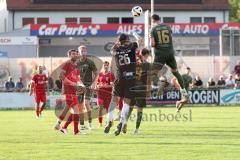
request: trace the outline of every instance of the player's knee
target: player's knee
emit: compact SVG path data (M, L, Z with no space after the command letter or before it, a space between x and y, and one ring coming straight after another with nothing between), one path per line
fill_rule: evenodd
M81 102L79 105L78 103L78 108L81 113L83 109L82 104Z
M99 110L103 110L103 106L101 104L99 107Z
M110 103L112 103L117 104L118 100L118 97L114 96L113 95Z
M79 114L80 113L78 107L78 105L73 105L72 107L74 115L75 114Z
M40 106L40 102L36 102L35 106L38 107Z
M143 108L138 107L137 111L140 112L144 111L143 110Z
M131 101L132 100L128 98L124 98L123 100L126 104L130 105Z
M84 105L87 107L91 106L90 105L90 100L89 99L85 99L84 101Z

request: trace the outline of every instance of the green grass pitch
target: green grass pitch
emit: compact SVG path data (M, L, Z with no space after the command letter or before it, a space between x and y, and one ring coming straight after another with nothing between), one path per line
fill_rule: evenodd
M166 120L164 121L146 121L142 122L140 135L132 135L135 122L130 121L127 134L116 137L112 134L116 126L116 122L109 135L103 134L103 128L99 128L97 124L97 119L94 119L94 125L95 129L86 135L80 135L76 136L72 135L72 127L69 129L70 133L66 136L52 129L57 119L56 118L53 111L48 111L44 112L44 117L40 119L36 119L33 111L0 111L0 160L85 160L92 160L105 159L114 160L118 159L135 160L223 160L240 160L240 107L235 106L215 107L184 107L182 113L189 114L190 109L192 113L192 121L174 121L170 122ZM145 110L147 114L154 113L158 115L160 109L163 114L175 114L174 108L150 108ZM137 112L134 109L133 113Z

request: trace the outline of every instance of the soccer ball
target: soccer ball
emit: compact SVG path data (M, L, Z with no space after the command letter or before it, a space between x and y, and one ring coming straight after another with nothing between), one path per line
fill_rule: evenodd
M142 7L138 6L134 6L131 11L131 12L134 17L138 17L142 15L143 11Z

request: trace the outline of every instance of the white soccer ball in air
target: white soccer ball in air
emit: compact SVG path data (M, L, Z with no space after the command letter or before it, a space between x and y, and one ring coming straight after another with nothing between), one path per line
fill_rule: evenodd
M142 15L143 11L142 7L138 6L135 6L133 7L131 12L134 17L138 17Z

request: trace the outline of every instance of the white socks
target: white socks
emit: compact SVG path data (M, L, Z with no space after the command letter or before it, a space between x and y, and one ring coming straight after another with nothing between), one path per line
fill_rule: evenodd
M112 99L111 102L110 102L108 111L107 116L107 122L113 121L114 115L114 111L117 105L115 102L114 103Z
M122 107L120 122L124 125L127 121L127 117L129 112L130 106L124 102L123 103L123 109Z

